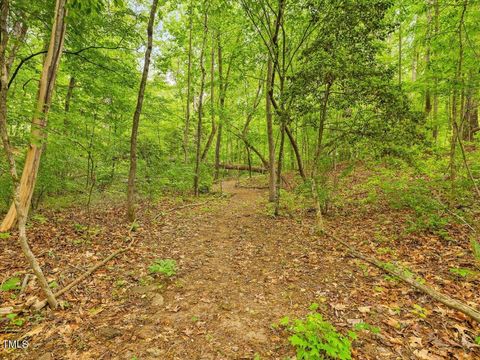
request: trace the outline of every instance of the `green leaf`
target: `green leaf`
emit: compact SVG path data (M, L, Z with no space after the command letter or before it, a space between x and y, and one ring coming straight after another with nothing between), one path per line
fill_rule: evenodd
M463 278L477 275L477 272L474 271L469 269L463 268L450 268L449 271L453 274Z
M286 317L281 318L279 322L279 323L281 326L285 326L289 325L290 321L289 317L288 316L284 316Z
M16 290L20 288L20 286L19 286L21 282L20 278L16 277L12 277L4 282L0 287L1 292L2 291L5 291Z
M176 263L176 261L172 259L157 259L148 269L150 273L154 274L156 273L160 273L165 275L168 277L170 277L176 274L177 270Z

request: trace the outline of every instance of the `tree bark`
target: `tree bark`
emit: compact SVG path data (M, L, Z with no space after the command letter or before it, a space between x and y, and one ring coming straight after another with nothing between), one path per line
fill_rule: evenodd
M328 110L328 103L332 82L328 82L326 86L320 117L320 119L317 137L317 142L315 151L313 164L312 168L311 177L316 177L318 169L319 164L318 163L320 159L321 154L323 147L323 140L324 130L327 118Z
M428 78L430 77L431 65L431 38L432 34L431 27L432 20L431 11L432 3L431 5L432 0L427 0L427 25L426 38L425 43L426 41L425 60L425 72ZM427 81L425 92L425 115L428 121L432 108L431 93L429 85L429 81Z
M280 207L280 196L281 182L282 172L283 160L284 150L285 134L285 130L286 124L281 119L280 130L280 141L278 159L277 167L276 182L276 188L277 192L275 200L275 208L274 215L277 216L279 215Z
M137 143L139 122L143 104L144 96L149 69L151 55L153 44L153 29L158 0L153 0L150 12L149 22L147 28L147 46L144 59L144 67L139 89L136 108L134 113L130 145L130 166L128 182L127 197L127 214L129 221L135 221L135 181L136 175L137 157L136 153L137 149Z

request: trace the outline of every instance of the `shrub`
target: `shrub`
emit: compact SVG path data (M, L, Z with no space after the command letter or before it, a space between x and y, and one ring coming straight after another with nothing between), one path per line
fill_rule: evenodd
M347 360L351 359L351 351L352 341L357 338L357 331L370 331L373 333L379 333L380 329L363 322L356 324L353 331L349 331L347 336L341 335L330 322L324 319L321 314L316 312L319 306L318 304L314 303L309 307L310 311L304 319L296 319L292 321L287 317L281 318L279 325L283 326L292 334L289 338L290 343L296 348L296 358L300 360L303 359L307 360L334 359Z

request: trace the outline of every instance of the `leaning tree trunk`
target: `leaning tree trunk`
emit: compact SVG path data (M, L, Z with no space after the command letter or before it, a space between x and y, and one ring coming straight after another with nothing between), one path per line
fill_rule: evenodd
M286 133L288 137L297 163L298 169L300 175L305 182L306 179L306 175L304 170L303 163L300 151L297 143L294 136L288 126L286 126L285 129Z
M136 108L133 119L130 147L130 165L127 195L127 213L129 221L135 221L135 183L137 159L136 153L139 122L143 104L144 96L148 74L153 43L153 28L158 0L153 0L147 30L147 47L144 59L144 67L139 90Z
M19 185L19 199L21 207L25 209L25 215L27 218L36 181L46 134L44 130L47 124L47 117L50 105L58 67L63 50L65 34L66 0L57 0L55 11L55 17L51 35L49 47L44 62L40 82L35 112L32 120L30 145L27 154L21 179ZM0 231L8 231L15 223L17 216L15 204L12 204L0 227Z
M13 210L12 219L9 223L8 230L18 219L19 240L21 248L40 285L46 296L48 302L53 310L59 305L51 290L39 264L29 245L26 230L27 215L31 199L31 194L24 195L22 185L23 177L19 180L14 155L14 151L10 144L8 135L7 120L8 65L6 59L6 51L8 40L8 19L9 8L8 0L3 0L1 7L1 27L0 64L1 68L0 83L0 134L8 162L13 185ZM28 174L31 181L31 192L33 191L41 153L41 148L44 135L42 129L45 125L56 73L62 50L65 31L65 21L67 10L65 6L67 0L56 0L55 13L49 48L45 60L40 83L36 112L32 124L32 143L30 149L35 155L36 162L32 167L34 175ZM27 153L27 157L24 174L30 170L29 158Z

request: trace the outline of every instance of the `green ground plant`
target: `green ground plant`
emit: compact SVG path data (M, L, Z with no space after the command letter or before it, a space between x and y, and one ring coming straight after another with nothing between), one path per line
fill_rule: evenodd
M175 260L171 259L156 259L152 265L150 265L148 269L151 274L162 274L166 276L166 277L170 277L174 276L177 272L177 264Z
M346 336L339 333L335 327L318 312L319 304L313 303L309 308L310 311L305 318L296 319L292 319L285 317L279 321L279 325L287 330L291 335L289 338L290 343L296 348L296 359L312 360L333 359L348 360L352 358L351 351L352 343L358 336L358 332L363 330L378 333L380 329L365 323L358 323L354 327Z
M0 285L0 291L9 291L18 290L20 289L21 279L17 277L13 277L8 279Z

